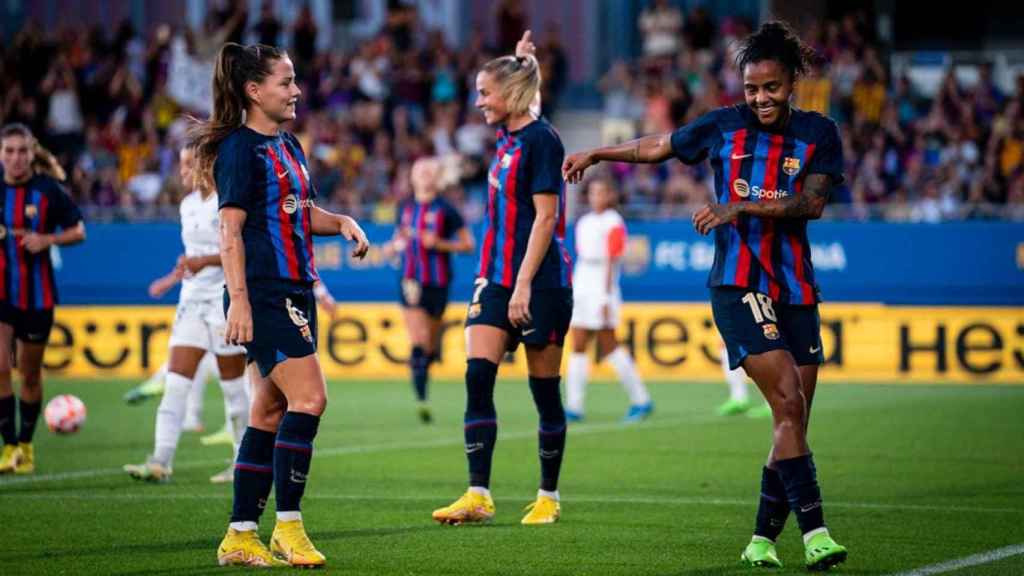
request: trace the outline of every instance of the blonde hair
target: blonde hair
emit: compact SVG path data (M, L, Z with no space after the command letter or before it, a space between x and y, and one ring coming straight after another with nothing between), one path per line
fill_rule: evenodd
M532 103L539 93L542 80L540 66L535 56L529 55L524 57L506 56L494 59L486 63L481 70L491 75L499 85L502 97L506 100L509 112L513 114L528 114Z

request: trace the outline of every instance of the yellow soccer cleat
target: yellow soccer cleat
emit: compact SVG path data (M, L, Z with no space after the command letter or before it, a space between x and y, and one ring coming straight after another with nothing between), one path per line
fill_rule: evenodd
M283 562L276 560L268 549L260 540L255 530L239 531L229 528L217 551L218 564L222 566L237 565L260 567L283 566Z
M441 524L458 525L463 523L482 522L491 521L495 513L495 507L491 496L468 490L460 498L450 505L436 510L432 514L433 519Z
M521 523L525 525L550 524L557 522L560 516L560 505L559 501L547 496L539 495L536 500L524 509L529 511L526 516L522 519Z
M34 455L34 450L31 443L19 443L18 447L19 457L14 469L14 474L31 474L35 472Z
M123 470L129 474L134 479L143 481L161 483L168 482L173 474L172 469L155 462L147 462L143 464L133 465L129 464L123 466Z
M326 557L316 549L306 534L302 520L286 521L278 520L271 538L271 550L274 555L294 567L304 567L309 568L322 566L326 564Z
M12 444L5 444L0 455L0 474L6 474L13 473L18 463L20 456L19 446Z

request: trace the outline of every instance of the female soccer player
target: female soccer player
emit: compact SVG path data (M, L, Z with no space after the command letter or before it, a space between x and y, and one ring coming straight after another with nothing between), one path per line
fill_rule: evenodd
M303 525L300 506L310 466L312 445L326 402L326 385L316 353L317 321L312 285L318 277L313 258L312 235L341 235L357 244L352 255L361 259L370 247L365 235L354 219L317 208L302 149L296 138L281 127L294 118L299 92L292 62L285 52L272 46L225 44L217 55L213 83L214 110L209 121L197 124L194 131L199 178L215 181L219 197L221 228L221 260L225 275L226 341L245 345L251 367L252 403L249 420L235 463L234 502L230 525L217 553L219 564L272 565L276 555L294 566L321 566L327 561L309 540ZM272 485L275 489L277 520L269 549L257 538L257 524Z
M78 244L85 239L85 228L80 211L58 182L64 178L63 170L52 156L38 145L29 128L21 124L10 124L0 129L0 163L3 167L3 186L0 198L0 331L0 433L4 447L0 455L0 473L31 474L35 469L35 458L32 441L43 397L41 368L58 298L50 251L50 246ZM18 407L21 429L16 431L15 402L11 379L11 363L15 353L22 378Z
M768 22L745 40L737 54L737 65L742 74L746 105L720 108L671 133L650 136L615 146L580 152L569 157L562 168L565 179L577 182L586 168L600 161L657 163L674 156L691 165L709 157L715 174L717 204L706 206L693 215L694 226L702 235L714 230L716 245L715 259L709 282L714 319L728 350L731 367L742 366L763 393L774 414L773 447L762 473L761 499L753 538L740 558L756 566L781 566L774 543L792 509L804 536L806 566L824 570L845 560L848 552L831 538L826 528L813 458L805 435L819 367L822 362L818 297L806 232L807 221L820 217L831 187L843 180L842 151L837 126L829 118L790 106L795 81L807 70L813 53L784 22Z
M557 132L546 120L537 118L530 110L542 84L539 66L527 31L513 55L487 62L476 77L477 105L490 125L500 125L497 151L489 170L489 203L479 271L467 316L467 406L464 418L465 449L469 463L469 490L452 505L433 511L435 521L452 524L486 521L494 516L494 504L489 492L491 461L497 434L497 424L493 393L498 366L505 353L525 343L530 387L540 417L539 450L541 469L540 490L522 524L543 524L556 522L561 514L557 486L566 437L566 422L559 389L562 348L572 312L571 261L563 245L565 227L564 186L558 170L565 153Z
M452 280L451 253L472 252L474 248L473 237L458 211L438 194L443 168L439 159L431 157L417 160L410 171L414 196L399 207L394 236L386 250L402 253L400 299L411 345L410 364L414 389L418 403L418 414L423 423L430 423L432 418L427 399L429 365L439 356L441 322L448 302L449 288Z
M617 193L608 179L598 178L587 183L587 197L591 210L577 221L575 230L577 258L573 278L573 314L571 323L573 351L569 359L567 377L566 417L570 421L579 421L583 419L585 393L589 368L587 349L596 335L599 359L608 358L629 396L631 402L624 421L633 422L647 418L654 408L648 392L627 349L619 344L614 334L619 322L622 299L619 284L621 269L620 259L625 251L626 229L622 216L613 208L617 201Z
M201 362L209 351L215 355L220 381L236 454L244 430L248 423L249 396L245 373L245 349L241 346L227 343L224 338L225 321L222 302L224 281L219 242L218 194L194 176L194 149L186 147L179 152L179 169L182 182L194 190L181 200L180 209L184 253L178 258L170 278L183 283L169 344L169 357L163 396L157 411L154 450L144 463L124 465L124 469L133 479L162 482L171 478L173 460L186 419L186 409ZM213 483L230 482L233 477L233 467L210 478ZM158 291L169 289L167 281L153 287Z

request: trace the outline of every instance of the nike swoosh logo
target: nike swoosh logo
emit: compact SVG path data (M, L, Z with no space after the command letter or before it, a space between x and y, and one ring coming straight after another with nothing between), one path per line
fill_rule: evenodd
M521 331L522 336L526 336L536 331L535 327L530 329Z
M817 347L812 347L810 348L810 352L811 354L815 354L818 353L821 349L821 347L819 346Z
M287 176L288 175L288 171L287 170L285 171L277 174L277 178L283 178Z
M470 454L483 449L485 445L482 443L476 443L465 446L465 450L466 454Z
M752 154L737 155L733 154L731 157L732 160L738 160L750 157Z

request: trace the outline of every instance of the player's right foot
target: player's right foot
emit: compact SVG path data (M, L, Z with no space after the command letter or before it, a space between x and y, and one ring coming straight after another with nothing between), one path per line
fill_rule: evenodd
M143 481L161 483L169 481L172 475L172 469L156 462L149 461L145 463L136 465L128 464L123 466L123 470L129 474L134 479Z
M752 567L772 567L783 568L783 563L779 560L774 542L765 538L761 538L755 537L747 546L741 555L741 562Z
M551 524L557 522L560 516L560 504L558 500L544 495L538 495L536 500L525 508L528 513L521 521L522 524L527 525Z
M429 424L433 422L433 418L432 413L428 405L424 402L418 404L417 410L417 414L422 424Z
M226 423L219 431L200 437L200 442L203 446L207 446L219 444L233 445L234 441L233 434Z
M19 455L17 464L15 465L14 472L16 474L31 474L35 472L34 455L34 450L31 443L19 443L18 448Z
M576 412L571 410L565 409L565 414L567 422L579 422L583 421L584 417L583 412Z
M151 379L131 389L123 395L123 400L130 405L138 404L150 398L162 396L164 389L164 383L162 379Z
M258 567L267 567L284 565L284 563L275 559L268 548L261 542L255 530L238 531L233 528L229 528L217 551L218 564L222 566L233 565L240 565Z
M309 568L322 566L326 564L326 559L323 554L318 551L309 539L305 531L302 520L285 521L277 520L271 539L271 551L276 557L286 561L290 565L294 567L304 567Z
M847 549L833 540L827 531L822 531L811 538L805 545L805 556L806 566L809 571L826 571L846 560L848 553Z
M491 496L468 490L460 498L450 505L436 510L431 514L434 520L443 524L458 525L463 523L482 522L490 521L493 517L495 512L495 507Z
M20 459L20 452L18 446L14 444L5 444L0 455L0 474L6 474L13 473Z
M749 400L739 400L731 398L717 408L717 413L722 416L728 416L741 414L747 412L750 408L750 404Z
M623 420L625 423L639 422L648 418L652 414L654 409L652 401L644 404L631 405Z

